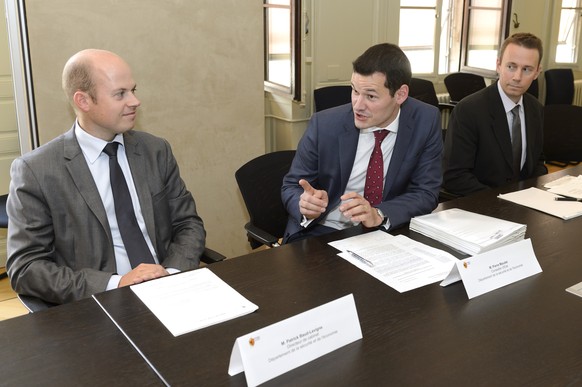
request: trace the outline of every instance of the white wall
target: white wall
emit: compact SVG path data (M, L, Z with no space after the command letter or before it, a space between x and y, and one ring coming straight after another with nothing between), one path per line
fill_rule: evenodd
M234 172L241 164L265 152L263 75L262 4L261 0L188 0L74 0L26 0L26 6L37 115L41 142L45 143L72 127L74 116L60 87L61 71L66 60L77 51L89 47L104 48L120 54L132 66L142 104L136 128L164 137L170 142L179 164L182 176L195 197L199 213L203 219L208 233L208 246L230 257L250 252L243 227L248 217L234 178Z

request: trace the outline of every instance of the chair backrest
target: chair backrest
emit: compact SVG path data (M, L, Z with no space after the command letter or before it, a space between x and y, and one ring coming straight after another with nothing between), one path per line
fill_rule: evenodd
M456 103L458 102L467 96L486 87L486 85L484 77L476 74L458 72L449 74L444 78L444 82L450 97L451 102Z
M545 98L545 105L560 104L572 104L574 95L574 80L573 71L570 69L549 69L544 72L545 86L546 95Z
M544 108L544 143L543 150L546 160L563 162L582 161L582 107L574 105L561 104L559 105L546 105Z
M281 199L281 190L283 178L289 170L296 152L294 149L285 151L278 151L259 156L240 167L235 173L235 177L246 207L250 217L250 223L274 236L281 238L285 231L288 215Z
M537 78L533 80L530 86L527 91L527 92L537 98L539 97L539 83Z
M314 97L315 111L317 112L333 107L342 105L351 102L352 87L345 85L336 85L332 86L328 86L320 88L314 90Z
M8 217L6 209L6 206L8 195L6 194L2 195L0 195L0 228L7 228L8 226Z
M438 99L434 85L431 81L423 79L413 77L409 86L409 96L437 107L439 107L439 103Z

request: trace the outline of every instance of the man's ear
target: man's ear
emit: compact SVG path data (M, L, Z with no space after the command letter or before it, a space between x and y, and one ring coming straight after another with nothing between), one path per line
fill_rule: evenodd
M403 103L408 97L409 93L409 86L405 84L403 84L396 92L394 97L399 105Z
M91 97L85 92L79 91L78 91L74 93L73 98L73 102L76 107L82 111L87 112L90 108L92 101Z

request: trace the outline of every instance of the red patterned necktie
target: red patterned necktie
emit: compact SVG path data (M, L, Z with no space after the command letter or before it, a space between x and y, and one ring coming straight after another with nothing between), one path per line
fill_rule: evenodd
M382 202L382 197L384 178L383 158L381 146L382 142L390 132L387 130L379 130L373 132L375 137L375 143L374 148L371 154L366 176L366 180L364 194L365 199L369 201L372 207Z

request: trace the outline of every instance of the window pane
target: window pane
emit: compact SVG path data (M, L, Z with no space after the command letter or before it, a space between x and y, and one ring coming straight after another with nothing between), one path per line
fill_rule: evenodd
M575 63L577 55L576 45L579 27L579 23L578 10L572 9L562 9L560 19L558 41L556 51L556 62L563 63ZM562 6L566 6L566 3L576 6L575 1L563 1Z
M401 0L400 5L402 7L436 7L436 0Z
M290 9L270 8L266 10L267 14L268 42L267 52L268 64L266 80L278 84L289 87L291 86L291 23L290 25L291 16Z
M410 61L413 73L432 73L434 70L434 35L435 31L436 11L433 9L428 10L422 9L401 9L400 16L399 45L405 53Z
M290 1L292 0L265 0L264 3L266 4L283 5L290 6Z
M496 62L499 45L499 31L501 31L501 14L500 10L484 10L472 9L470 16L470 22L468 34L467 54L466 65L472 67L494 70L496 69Z
M470 3L472 7L487 7L492 8L490 7L501 8L502 6L503 0L474 0Z

